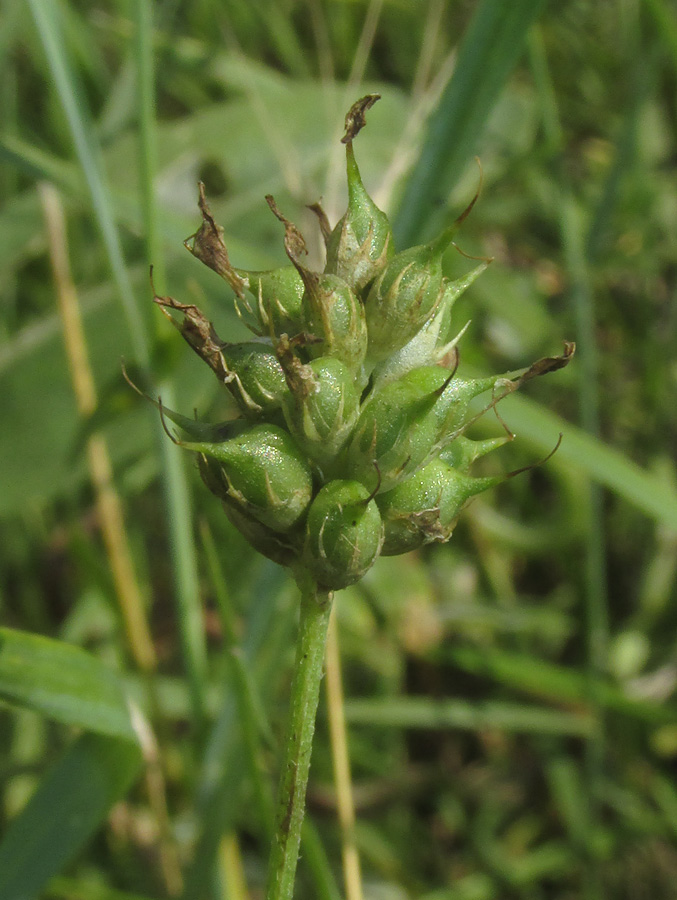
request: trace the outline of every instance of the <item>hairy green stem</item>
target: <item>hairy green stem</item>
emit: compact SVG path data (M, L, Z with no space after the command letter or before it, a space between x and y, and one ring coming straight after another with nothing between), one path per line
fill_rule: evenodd
M268 877L267 900L292 900L298 858L317 707L322 676L327 632L331 608L332 594L318 589L317 585L307 572L300 570L295 574L301 593L300 620L284 759L281 773L276 812L276 828L271 851Z

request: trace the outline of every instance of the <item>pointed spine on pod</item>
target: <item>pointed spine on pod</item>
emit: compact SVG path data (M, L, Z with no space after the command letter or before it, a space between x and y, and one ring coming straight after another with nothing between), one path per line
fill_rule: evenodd
M373 385L379 385L395 379L415 368L427 365L443 364L443 360L451 353L455 351L470 322L465 325L452 340L448 340L454 303L458 298L485 270L491 261L484 259L481 264L459 279L452 281L444 280L444 290L439 304L435 312L409 342L378 365L373 374Z
M346 466L351 475L369 487L375 483L374 464L379 468L382 492L387 491L427 463L436 446L446 437L447 428L457 429L467 413L468 405L473 398L494 386L497 378L480 379L466 382L457 381L449 370L438 366L419 367L376 390L362 409L354 430L354 435L346 453Z
M373 284L365 301L366 315L369 334L368 358L370 366L375 365L403 347L412 339L435 313L444 296L446 286L442 271L442 259L462 223L469 214L479 195L479 191L463 213L431 243L410 248L394 255Z
M358 295L383 269L394 251L392 229L386 215L378 208L365 189L354 154L353 140L364 123L364 112L381 97L376 93L365 97L353 105L346 118L346 133L342 140L346 145L346 159L348 190L348 209L331 233L327 242L327 257L325 273L337 275L345 280Z

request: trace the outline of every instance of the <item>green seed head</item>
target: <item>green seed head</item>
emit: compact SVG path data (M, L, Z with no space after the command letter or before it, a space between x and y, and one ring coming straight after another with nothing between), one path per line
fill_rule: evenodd
M394 254L390 222L365 191L353 151L353 142L378 95L368 95L353 105L346 118L346 156L349 200L347 211L333 230L319 204L313 204L328 253L323 273L308 268L305 238L267 196L268 205L285 229L284 246L291 265L260 273L232 267L220 228L213 219L200 184L201 227L185 242L190 252L225 279L235 292L237 313L247 310L256 339L238 343L223 342L201 310L166 297L153 298L235 398L240 418L212 427L167 410L166 415L192 439L182 445L196 453L203 482L223 501L228 518L259 552L332 591L359 581L381 553L396 554L451 537L458 513L469 499L503 479L471 477L471 463L513 437L474 441L464 435L470 424L531 378L562 368L573 356L574 346L566 343L563 355L541 359L520 373L470 380L455 377L460 357L456 347L466 328L451 338L453 304L487 266L488 259L454 282L443 276L442 257L476 200L435 241ZM474 406L472 400L491 390L491 398Z
M256 419L269 418L279 410L289 393L284 373L270 341L261 340L223 345L221 352L228 371L225 382L245 417Z
M375 368L373 379L375 384L381 384L399 377L412 369L422 366L441 363L456 347L465 330L467 325L452 340L448 339L451 323L453 305L457 299L487 267L489 262L485 261L461 279L449 282L445 280L443 293L437 309L417 333L399 350L391 354Z
M443 301L449 285L442 275L442 259L445 252L451 245L453 238L476 201L477 194L464 212L432 242L403 251L393 256L371 288L366 303L369 338L368 357L375 364L402 348L413 338L435 313ZM460 284L456 296L464 289Z
M349 285L338 276L308 274L314 276L307 278L303 306L305 330L320 340L313 350L313 355L338 358L349 368L355 377L361 377L362 367L366 354L368 338L364 306Z
M239 269L235 270L244 285L254 299L253 311L262 332L269 336L286 334L291 336L300 332L303 328L302 301L304 290L304 284L298 272L294 266L290 265L263 272L249 272Z
M297 228L279 211L273 197L268 195L266 199L273 213L285 226L285 247L287 254L300 275L305 288L302 303L302 314L305 331L314 339L311 355L315 357L326 356L340 359L353 373L356 379L362 379L362 368L366 353L368 336L364 308L361 301L347 283L340 277L330 274L319 274L307 268L301 261L306 251L305 240Z
M327 589L336 590L354 583L364 576L379 555L383 540L383 527L377 505L362 484L356 481L336 480L328 483L320 491L310 507L306 527L306 539L303 559L320 584Z
M193 305L180 304L172 298L155 296L155 300L192 348L212 369L220 381L227 386L244 416L251 419L260 419L275 413L281 406L283 398L288 391L284 374L270 341L265 339L230 344L220 340L211 322ZM168 313L169 308L181 312L184 318L180 324Z

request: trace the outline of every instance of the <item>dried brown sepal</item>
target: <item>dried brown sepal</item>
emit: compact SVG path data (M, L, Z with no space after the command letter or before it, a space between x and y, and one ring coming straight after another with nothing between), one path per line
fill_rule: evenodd
M206 362L223 383L231 380L232 375L227 366L222 351L224 344L218 336L212 324L196 306L191 304L183 304L168 296L164 297L154 295L154 301L177 329L199 357ZM170 313L170 309L183 313L183 319L180 324Z
M329 220L319 201L314 203L307 205L308 209L315 214L318 220L323 239L326 248L332 233L332 229L330 225Z
M463 257L470 260L479 261L483 262L489 265L494 262L494 257L478 256L472 255L463 250L456 242L452 242L451 246ZM478 193L473 201L473 204L479 195Z
M286 335L281 336L275 347L275 352L284 372L287 383L294 397L301 400L308 396L314 389L316 382L311 369L300 361L295 352L297 347L321 342L321 340L305 333L290 338Z
M570 361L575 353L576 346L574 342L564 341L564 354L554 357L546 357L537 361L528 368L518 379L518 386L534 378L556 371L565 367Z
M517 390L527 381L565 367L574 355L576 346L574 342L565 341L563 355L555 357L548 357L538 360L522 373L514 377L507 376L499 380L496 384L492 400L482 409L468 420L459 428L446 437L446 443L448 444L467 431L469 427L481 418L490 410L495 410L499 402ZM499 416L500 420L508 434L512 434L510 430Z
M225 244L223 240L223 228L216 224L206 199L204 183L198 182L199 196L198 205L203 217L202 225L195 233L184 240L184 246L198 259L226 280L240 299L244 300L245 282L235 271L230 262Z
M297 266L300 257L307 255L307 248L305 240L297 227L281 213L272 195L266 195L265 199L269 207L278 220L285 226L285 249L290 260Z
M272 195L266 195L265 199L274 215L285 227L284 247L288 257L296 268L304 283L306 290L315 296L319 290L319 279L317 274L304 266L300 261L303 256L307 255L307 248L305 240L299 229L281 213Z
M374 93L365 96L353 104L347 114L345 120L345 133L341 140L343 144L351 143L360 131L366 124L365 113L381 98L380 94Z

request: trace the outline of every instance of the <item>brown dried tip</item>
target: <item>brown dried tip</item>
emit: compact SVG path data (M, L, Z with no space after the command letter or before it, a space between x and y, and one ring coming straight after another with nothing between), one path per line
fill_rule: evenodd
M461 248L454 242L451 244L458 253L463 257L470 260L484 262L489 265L494 262L494 257L478 256L472 255L466 252Z
M376 93L367 95L354 103L347 114L345 120L345 133L341 140L343 144L351 143L360 131L366 124L365 113L380 99L381 95Z
M266 195L265 199L271 210L278 220L284 224L285 228L285 248L288 256L293 262L297 262L300 256L307 254L307 249L305 241L301 233L295 225L291 222L280 212L272 195Z
M223 240L223 230L215 221L207 202L204 183L198 182L199 196L198 205L202 215L203 221L200 227L195 233L184 240L184 246L198 259L222 277L227 280L236 294L240 297L244 297L244 282L235 272L230 262L225 244Z
M154 300L200 358L204 360L221 380L229 380L230 374L222 353L224 344L215 331L213 325L195 305L189 304L183 304L170 297L162 297L155 295ZM180 325L169 312L170 308L183 314L183 320Z
M520 385L529 380L565 367L569 363L575 352L576 346L574 342L564 341L564 351L561 356L544 358L537 361L531 366L519 377L518 382Z
M318 220L323 239L326 247L328 244L332 231L328 218L319 201L314 203L307 205L308 209L315 214Z

